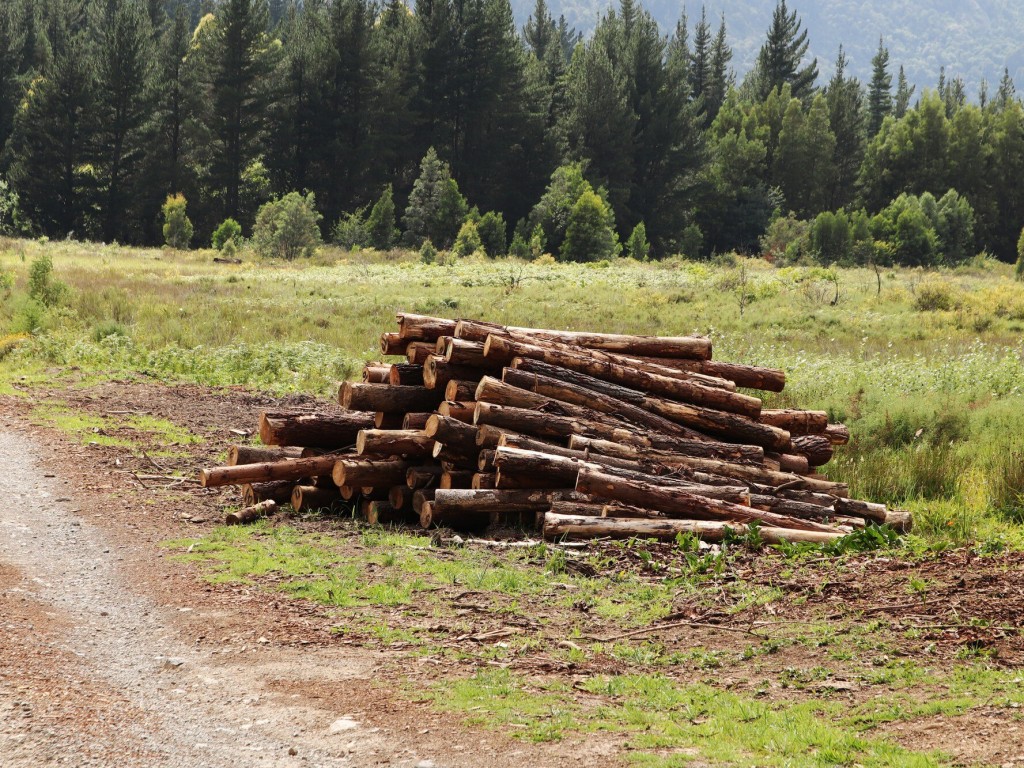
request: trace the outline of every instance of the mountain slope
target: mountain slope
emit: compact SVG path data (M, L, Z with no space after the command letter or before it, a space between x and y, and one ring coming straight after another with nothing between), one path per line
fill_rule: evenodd
M981 79L988 80L990 93L994 93L1006 65L1013 76L1024 87L1024 4L1016 0L795 0L789 0L790 10L796 10L809 33L812 55L817 56L823 79L830 73L839 45L844 44L853 73L865 81L870 75L870 62L881 35L890 51L890 66L894 76L902 63L909 79L921 89L935 87L941 66L945 66L947 78L963 77L970 97L975 99ZM764 38L776 0L708 0L706 7L714 28L723 12L734 52L734 65L738 80L750 69ZM568 21L586 34L592 30L600 14L608 7L608 0L548 0L554 16L564 13ZM683 9L679 0L647 0L643 2L667 34L673 29ZM533 8L533 0L512 0L517 20L523 24ZM701 3L694 1L685 4L691 26L700 15Z

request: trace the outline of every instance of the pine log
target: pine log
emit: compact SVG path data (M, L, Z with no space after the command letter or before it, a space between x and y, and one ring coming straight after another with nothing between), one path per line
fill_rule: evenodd
M608 537L617 539L638 537L674 541L679 534L694 534L707 541L716 542L724 540L727 529L739 534L746 533L747 525L730 522L663 519L640 519L589 517L548 513L545 517L543 529L545 539L590 539ZM784 541L793 542L826 543L842 537L843 532L795 530L771 527L758 527L760 539L771 545Z
M364 383L388 383L392 366L388 364L378 363L367 363L363 370L362 379Z
M422 430L425 426L427 420L432 413L427 412L404 414L402 421L401 428L404 429Z
M442 403L437 407L437 411L440 415L461 421L468 424L472 424L475 411L475 402L471 400L455 402L451 401L446 401Z
M397 317L400 338L411 340L421 340L435 342L440 336L450 336L454 334L456 326L456 321L448 319L407 313L398 313Z
M241 493L243 505L249 507L268 500L272 500L281 505L290 503L295 480L282 480L269 482L245 484L241 488Z
M440 478L442 471L441 466L415 466L408 469L406 473L406 486L412 490L416 490L436 485Z
M761 414L760 419L761 423L768 424L786 430L793 436L799 436L824 433L828 425L828 414L823 411L815 411L791 409L764 409Z
M472 470L458 470L454 471L444 471L440 477L439 489L447 490L454 489L467 489L471 487L474 473Z
M336 487L332 489L306 485L295 485L292 491L291 498L291 506L298 512L308 512L323 509L333 510L337 508L341 501L341 497Z
M414 513L418 516L420 515L423 505L428 501L432 501L436 492L436 488L424 488L414 491L412 499L412 505Z
M417 518L411 510L397 509L387 500L363 500L360 504L360 514L369 525L396 525L414 523Z
M408 363L422 366L427 360L435 354L435 342L410 342L406 349L406 356Z
M423 386L424 382L424 377L423 366L407 363L392 365L389 370L389 376L383 383L388 383L393 385L414 386Z
M558 415L554 413L526 408L509 407L485 402L477 402L474 418L476 426L489 425L537 437L565 441L572 435L582 435L607 439L614 439L619 430L615 427L598 421Z
M479 380L475 378L472 380L465 381L461 380L452 380L447 383L445 390L445 400L454 402L461 401L473 401L475 398L475 391Z
M843 424L830 424L826 426L825 434L833 445L844 445L849 443L850 439L850 432L847 426Z
M429 418L425 427L424 434L436 441L443 443L449 448L475 456L478 451L477 442L478 428L471 424L452 417L439 414L434 414Z
M751 494L751 505L757 508L792 517L827 522L835 520L838 515L832 506L823 506L789 499L775 495Z
M436 500L426 501L422 506L419 515L419 523L422 528L427 529L434 527L446 527L466 531L480 531L486 528L490 522L490 515L481 515L471 511L454 510L438 507Z
M807 530L828 530L824 527L815 523L697 494L675 487L667 487L639 479L616 476L600 468L585 465L580 467L576 488L578 492L631 505L656 509L671 517L694 519L726 520L747 523L755 521L766 525Z
M496 449L483 449L478 453L477 469L481 472L493 472L495 469L495 461Z
M806 457L810 467L818 467L828 463L834 457L834 447L826 435L820 435L810 435L800 436L792 438L793 451Z
M458 446L435 441L432 453L432 458L440 462L446 471L461 470L475 470L477 462L478 453L474 450L469 450Z
M397 332L386 332L381 335L380 344L381 353L386 356L397 356L406 354L406 350L409 344L408 340L402 339Z
M340 496L343 501L350 502L358 499L360 493L360 489L352 486L337 486Z
M443 394L420 386L395 386L387 384L367 384L346 382L340 387L339 400L344 407L351 410L391 412L404 413L411 412L432 411L442 400Z
M235 445L229 447L227 455L227 464L231 466L281 460L288 458L300 458L303 448L287 446L267 448L243 445Z
M488 425L478 426L477 443L477 447L481 449L494 449L499 445L503 437L507 435L518 436L516 433L501 428Z
M563 402L588 408L601 413L609 414L647 430L660 431L674 436L700 438L697 434L685 427L634 405L591 389L579 386L571 382L522 370L505 368L501 380L508 385ZM565 370L548 366L556 371Z
M708 359L712 358L712 344L710 339L705 337L666 337L562 331L516 327L507 327L491 324L461 320L456 327L455 334L458 338L483 343L488 335L519 337L628 355L663 358Z
M356 447L356 454L360 456L400 456L419 457L430 456L434 441L426 432L415 430L361 430L357 436Z
M268 516L275 513L278 507L277 503L272 500L267 500L226 515L225 518L225 523L229 525L243 524L253 522L264 516Z
M491 489L496 488L496 473L492 472L480 472L474 474L470 485L471 489L479 490L484 489Z
M410 467L418 465L407 460L385 459L341 458L334 463L332 475L337 486L343 486L364 487L368 486L389 488L405 481L406 472Z
M522 372L547 377L544 381L550 385L552 381L560 381L574 386L585 392L599 392L609 397L626 402L637 407L644 407L644 397L650 394L576 371L527 357L518 357L512 359L512 367ZM705 386L687 381L668 379L658 383L664 397L709 408L739 414L756 420L761 412L761 401L757 398L740 393Z
M648 358L650 362L695 374L699 374L719 380L724 379L744 388L772 392L782 392L786 382L786 375L783 370L763 367L753 366L710 360L675 360Z
M412 508L412 502L413 490L405 485L396 485L389 490L388 501L395 510L407 510L411 512Z
M202 470L199 475L200 484L204 487L212 487L287 480L294 481L323 474L330 474L338 457L334 455L326 455L317 457L223 467L215 467Z
M437 356L431 356L423 365L423 384L429 389L438 391L442 398L448 384L452 381L472 381L479 380L483 372L479 369L463 365L449 363Z
M599 502L587 502L564 500L556 500L552 502L548 511L555 514L570 515L595 516L600 516L605 505ZM536 521L539 523L538 527L543 526L543 520ZM539 513L539 517L543 518L545 513Z
M336 449L354 444L359 429L372 428L375 408L368 408L363 411L352 411L327 414L262 412L259 417L259 432L261 440L265 445L280 446L301 446L311 448Z
M809 462L806 456L794 454L767 452L765 456L766 467L769 460L773 462L777 471L790 472L803 475L809 474L811 470Z
M405 417L403 414L396 412L387 412L379 411L374 414L374 428L380 430L395 430L402 429Z
M438 490L434 496L434 502L446 510L457 510L483 515L493 512L534 512L548 510L552 502L557 500L590 501L589 497L567 490L528 489L530 490L455 489L453 490Z
M577 435L570 439L570 449L585 451L623 459L639 461L647 458L652 450L696 457L710 458L755 465L763 463L764 451L760 446L747 446L736 444L696 441L672 438L663 438L656 436L639 436L629 435L622 443L611 440L599 440Z
M438 341L441 345L437 352L444 357L445 361L453 364L483 369L491 369L494 365L484 357L483 343L468 341L451 337L444 337Z
M593 454L585 450L576 450L527 436L514 433L504 433L495 447L505 447L551 454L586 461L591 461L607 467L615 467L640 471L642 466L639 460L633 459L623 459L601 453Z

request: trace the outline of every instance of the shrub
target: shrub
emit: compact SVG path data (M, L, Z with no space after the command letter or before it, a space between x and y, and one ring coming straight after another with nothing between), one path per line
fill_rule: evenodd
M21 214L19 206L19 198L16 192L10 189L7 181L0 178L0 235L10 235L17 234L26 228L24 223L21 219Z
M1024 229L1022 229L1017 245L1018 257L1016 264L1015 271L1016 279L1019 281L1024 281Z
M437 261L438 252L432 241L428 238L421 245L419 252L420 261L425 264L433 264Z
M817 216L811 226L810 233L811 248L816 252L820 261L826 264L847 261L851 255L851 232L849 220L844 212L840 211L836 213L824 212Z
M650 245L647 239L645 225L641 220L634 228L625 245L627 254L632 258L638 261L643 261L647 259L650 251Z
M316 210L314 193L303 196L297 192L292 192L277 200L266 203L259 209L253 231L253 244L261 255L291 260L301 256L311 257L322 241L318 224L323 217Z
M786 217L779 216L771 222L759 241L763 258L772 263L786 263L798 260L805 250L808 242L810 223L796 218L795 214L791 213Z
M956 303L952 286L945 282L937 280L932 280L920 284L916 289L914 303L917 311L947 311L953 309Z
M468 204L459 191L457 183L451 176L448 164L441 161L432 146L421 162L421 172L414 184L403 219L406 229L406 239L412 245L422 244L425 239L429 239L445 247L452 243L468 212Z
M399 232L396 226L396 218L392 187L388 185L373 206L367 219L365 228L369 243L374 248L381 250L387 250L393 247L399 236Z
M507 255L506 224L501 213L492 211L482 215L476 225L484 251L490 256L494 257Z
M610 208L597 193L590 190L583 193L573 206L566 232L566 236L560 251L560 258L565 261L597 261L618 255L619 245L613 226L614 217Z
M453 248L453 252L459 256L464 258L482 249L482 242L476 225L472 220L468 220L463 223L460 229Z
M560 249L567 232L573 207L584 192L593 191L593 187L584 177L582 163L571 163L559 167L553 172L546 190L529 215L529 225L532 231L538 227L542 229L545 242L552 251Z
M509 247L508 252L510 256L524 260L529 260L531 257L530 247L526 240L521 233L516 232Z
M53 266L51 257L47 254L42 254L31 262L29 271L28 284L29 297L44 307L52 307L57 306L65 302L69 293L68 285L53 278Z
M683 231L680 237L679 244L680 253L687 258L694 259L700 258L703 250L703 233L698 224L689 224Z
M213 233L212 238L212 247L217 250L224 250L225 246L231 241L236 247L242 239L242 229L240 224L232 218L227 218L222 223Z
M192 239L194 231L192 223L186 214L187 202L185 197L180 194L168 196L162 208L162 212L164 217L163 234L165 242L169 247L181 250L187 249Z
M371 242L370 232L364 216L366 210L365 206L348 214L343 214L334 227L332 238L337 245L350 250L369 246Z

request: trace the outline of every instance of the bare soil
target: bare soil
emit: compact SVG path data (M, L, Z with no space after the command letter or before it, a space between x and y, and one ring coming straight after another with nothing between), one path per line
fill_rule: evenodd
M625 759L621 743L612 734L538 745L466 726L412 693L442 678L467 675L477 663L413 656L400 646L368 648L358 634L333 633L338 619L320 606L259 588L208 584L197 569L174 562L161 542L203 533L216 525L233 493L173 479L221 461L225 447L252 430L262 407L314 407L312 398L274 399L242 391L164 385L138 379L77 386L71 373L52 387L0 399L0 471L7 500L0 515L0 765L251 766L417 766L512 766L613 765ZM744 649L812 623L833 622L840 637L868 621L885 627L886 653L943 668L973 650L1008 668L1024 664L1024 558L1018 552L981 557L964 548L913 562L875 554L794 566L782 558L751 553L699 593L680 597L664 627L639 637L679 650L708 649L739 659ZM697 667L673 670L683 681L714 678L719 685L785 699L815 694L815 688L782 684L786 671L829 666L823 694L855 704L873 696L873 688L852 683L874 660L835 661L809 643L792 643L773 653L711 671ZM888 727L889 735L912 749L940 749L965 765L1024 765L1024 734L1014 713L981 708L957 718L932 718ZM178 447L184 458L160 458L148 450L93 445L38 424L31 413L35 404L57 399L86 414L161 416L203 438L197 445ZM523 674L579 680L594 674L630 670L629 665L603 656L576 666L552 651L580 615L541 605L530 629L543 625L550 646L517 657L510 665ZM495 599L454 589L447 599L461 602L479 633L511 627ZM653 545L650 559L617 547L605 549L617 568L661 578L649 561L671 568L682 555L674 547ZM739 582L775 587L784 597L745 608ZM592 636L610 638L624 632L612 622L594 618L587 623ZM396 610L386 617L393 627L417 626L423 619ZM455 646L466 641L438 626L437 643ZM117 430L145 448L148 436ZM336 524L332 530L341 538L356 532Z

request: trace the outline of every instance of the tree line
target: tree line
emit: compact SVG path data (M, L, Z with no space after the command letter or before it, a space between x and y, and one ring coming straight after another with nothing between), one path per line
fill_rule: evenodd
M626 249L634 255L702 257L731 250L871 262L952 263L985 250L1007 260L1015 258L1024 212L1017 180L1024 175L1024 109L1007 74L996 91L969 98L963 81L940 74L936 88L915 92L880 40L869 83L851 77L841 48L831 78L822 84L797 12L779 0L754 69L737 79L725 19L682 18L668 36L636 0L618 0L586 41L538 0L526 26L517 30L508 0L297 0L7 0L0 9L0 228L32 234L146 244L162 243L168 199L187 206L195 244L206 244L227 218L251 232L261 206L297 191L313 206L324 235L347 245L475 246L491 254L552 252L564 258L596 258Z

